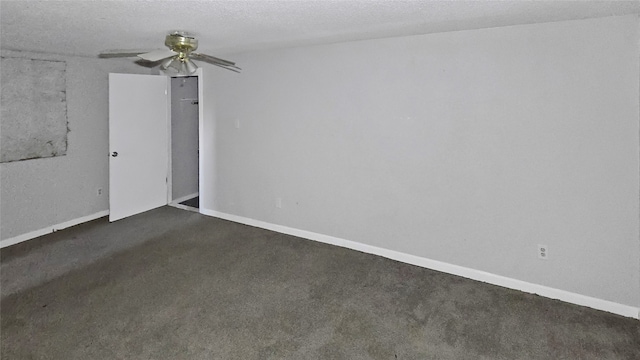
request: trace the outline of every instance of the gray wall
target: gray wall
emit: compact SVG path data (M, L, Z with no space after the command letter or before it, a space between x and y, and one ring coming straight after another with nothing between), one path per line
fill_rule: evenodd
M108 209L108 72L137 73L151 73L148 69L134 64L132 60L114 59L99 59L7 51L3 50L1 54L9 56L22 56L29 58L66 61L66 96L69 128L67 156L37 159L0 164L0 239L6 239L100 212ZM103 188L102 196L96 196L97 188Z
M639 17L629 16L455 32L238 54L232 57L244 69L241 75L217 72L215 82L215 154L216 170L212 210L351 240L632 306L640 306L639 178ZM537 243L549 246L550 260L537 259ZM274 206L278 196L284 201L281 210Z
M199 124L198 111L198 105L182 99L198 99L197 77L171 78L171 126L172 158L171 162L172 172L172 199L179 199L192 194L198 193L198 128Z

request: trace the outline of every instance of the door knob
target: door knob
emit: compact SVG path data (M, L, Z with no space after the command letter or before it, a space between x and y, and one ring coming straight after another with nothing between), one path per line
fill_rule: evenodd
M118 152L114 152L116 151L112 152L111 156L113 157L117 157L118 156Z

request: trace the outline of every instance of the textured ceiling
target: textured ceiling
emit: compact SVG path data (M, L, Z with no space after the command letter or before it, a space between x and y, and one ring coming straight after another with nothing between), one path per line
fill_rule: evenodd
M199 51L215 54L270 48L384 37L502 26L640 13L640 0L632 1L459 1L328 0L316 1L306 0L222 1L0 1L0 46L5 49L36 51L87 56L96 56L100 51L108 49L150 49L163 48L164 35L170 30L184 30L197 34L200 44Z

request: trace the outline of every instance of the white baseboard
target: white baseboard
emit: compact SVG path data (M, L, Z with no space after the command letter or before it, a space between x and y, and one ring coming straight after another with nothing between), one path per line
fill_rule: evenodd
M395 251L321 234L247 218L239 216L201 208L200 213L211 216L264 229L347 248L426 268L451 274L491 284L538 295L600 310L640 320L640 308L617 303L610 301L591 297L545 286L531 283L486 272Z
M104 211L98 212L90 215L78 218L37 230L0 241L0 248L2 248L16 244L22 242L44 235L89 221L93 220L109 215L109 209Z
M173 205L178 204L182 202L198 196L199 196L199 192L194 192L196 193L191 194L175 199L171 201L169 205Z

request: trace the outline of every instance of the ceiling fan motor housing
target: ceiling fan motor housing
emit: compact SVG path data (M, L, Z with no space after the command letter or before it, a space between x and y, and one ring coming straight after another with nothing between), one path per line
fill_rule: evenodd
M179 33L171 33L166 36L165 45L170 49L174 51L179 53L179 57L182 59L191 52L197 49L198 45L198 41L195 37L189 36Z

